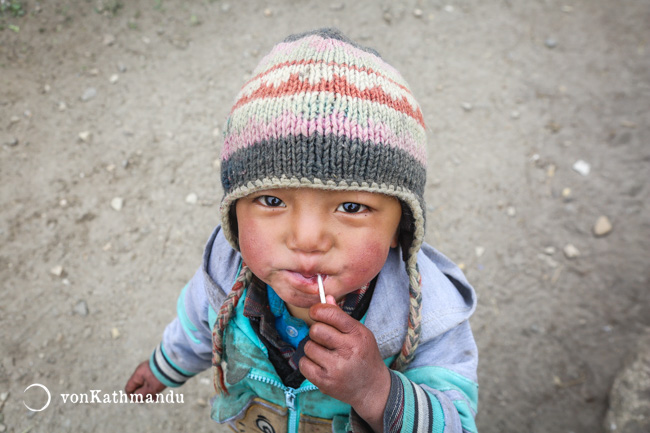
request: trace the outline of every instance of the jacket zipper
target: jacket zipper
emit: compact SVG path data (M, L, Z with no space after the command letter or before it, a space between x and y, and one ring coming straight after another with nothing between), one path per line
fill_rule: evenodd
M248 373L247 377L253 380L259 381L278 388L284 391L286 405L289 411L288 430L289 433L298 433L298 412L296 409L296 402L297 394L309 391L313 391L318 389L315 385L311 385L303 387L297 389L285 386L285 385L278 381L264 376L252 373Z

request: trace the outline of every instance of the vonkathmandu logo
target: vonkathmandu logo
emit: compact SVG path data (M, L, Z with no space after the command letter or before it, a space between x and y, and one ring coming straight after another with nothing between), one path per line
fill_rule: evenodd
M183 394L176 393L171 389L169 393L143 396L142 394L127 394L121 390L110 393L106 393L99 390L89 390L89 393L78 393L60 394L63 403L82 404L107 403L119 404L132 403L184 403L183 398Z
M128 394L121 390L110 392L104 392L101 390L89 390L89 392L79 393L63 393L59 394L64 404L123 404L140 403L149 404L153 403L158 404L169 404L184 403L184 398L183 394L177 393L172 390L165 394L148 395L134 394ZM34 387L40 388L47 394L47 401L41 408L33 408L23 401L26 408L34 412L39 412L45 410L50 404L51 398L51 394L48 388L41 384L36 383L26 387L25 392Z

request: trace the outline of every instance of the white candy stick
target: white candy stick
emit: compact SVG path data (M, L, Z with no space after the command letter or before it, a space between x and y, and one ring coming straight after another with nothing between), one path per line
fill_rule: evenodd
M322 277L320 274L317 274L317 276L319 291L320 299L321 303L325 304L326 303L326 299L324 289Z

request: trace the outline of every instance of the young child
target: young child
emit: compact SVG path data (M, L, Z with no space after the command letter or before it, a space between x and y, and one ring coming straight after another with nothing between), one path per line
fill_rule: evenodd
M224 194L221 206L221 222L207 243L201 267L183 290L177 304L178 317L167 327L150 360L140 364L126 385L126 392L149 395L180 384L212 365L217 394L212 401L211 417L236 431L289 432L476 432L474 418L477 408L477 349L467 320L475 309L475 295L459 268L423 241L425 229L426 140L423 116L404 79L373 50L358 45L333 28L288 37L265 57L239 93L226 125L221 169ZM320 303L318 277L323 281L327 302Z

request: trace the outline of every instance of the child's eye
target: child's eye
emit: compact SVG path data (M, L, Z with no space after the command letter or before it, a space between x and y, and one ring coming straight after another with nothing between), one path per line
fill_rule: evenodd
M347 213L359 213L368 209L367 206L357 203L350 202L347 202L340 204L337 209L337 211L339 211Z
M257 198L256 197L256 201L257 201L263 205L270 207L286 207L282 200L274 196L266 195L264 195Z

